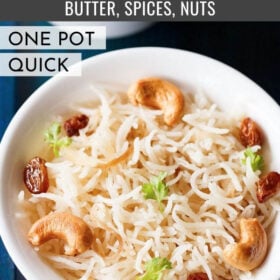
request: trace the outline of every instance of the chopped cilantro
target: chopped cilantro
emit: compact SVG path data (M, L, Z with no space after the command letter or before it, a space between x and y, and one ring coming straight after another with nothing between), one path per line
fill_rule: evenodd
M173 268L171 263L168 259L164 258L157 257L152 259L145 264L145 273L141 276L138 277L137 280L161 280L163 273L164 270Z
M167 196L169 190L164 181L163 181L167 174L166 172L162 172L156 177L152 177L149 183L146 183L142 185L142 192L144 196L145 199L153 199L157 201L159 205L160 209L160 211L163 211L163 206L162 202L163 198Z
M254 172L258 170L262 170L264 167L264 161L263 157L255 152L253 152L251 148L247 148L244 152L244 158L242 158L242 164L246 165L247 158L249 158L252 169Z
M59 152L62 147L65 147L70 145L72 141L72 139L68 137L60 137L61 131L61 126L58 122L54 122L44 134L45 138L45 140L52 148L55 156L57 157L59 156Z

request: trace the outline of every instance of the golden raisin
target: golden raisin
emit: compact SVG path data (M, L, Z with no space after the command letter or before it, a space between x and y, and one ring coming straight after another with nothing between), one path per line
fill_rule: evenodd
M45 165L46 161L43 159L39 157L33 157L27 164L24 169L23 176L25 185L30 192L36 194L40 193L47 192L49 185L48 174L47 169Z
M240 131L240 138L241 142L245 147L257 145L262 145L263 141L263 136L261 131L257 124L251 118L247 117L241 122Z
M197 273L192 273L188 276L187 280L209 280L209 279L206 273L200 272L195 272Z
M82 114L71 117L64 122L64 128L68 137L75 136L79 136L79 130L87 126L89 119L86 115Z
M261 178L257 184L257 186L256 195L259 202L262 203L266 201L271 197L277 193L280 189L280 174L276 172L270 172L265 176Z

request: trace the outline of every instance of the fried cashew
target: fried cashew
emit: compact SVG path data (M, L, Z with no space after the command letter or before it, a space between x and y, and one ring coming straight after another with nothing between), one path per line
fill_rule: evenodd
M81 253L87 250L91 246L93 239L93 235L88 225L80 218L69 213L62 212L64 213L52 213L42 218L35 222L31 228L28 233L28 239L31 244L35 246L38 246L52 239L60 239L66 242L67 246L65 246L65 254L73 256Z
M165 80L157 78L145 78L138 81L131 85L128 91L128 96L131 103L135 105L139 105L140 104L149 107L163 110L164 117L164 121L167 125L171 126L176 123L179 119L182 113L184 105L184 98L182 92L173 84Z
M243 271L249 271L254 269L261 265L266 255L267 251L267 236L265 231L261 224L254 217L249 219L241 219L240 224L240 235L241 237L238 243L233 244L229 244L224 250L223 255L225 262L229 264L234 267Z

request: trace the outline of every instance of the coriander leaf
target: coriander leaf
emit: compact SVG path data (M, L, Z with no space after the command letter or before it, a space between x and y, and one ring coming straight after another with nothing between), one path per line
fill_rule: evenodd
M60 148L68 146L71 144L72 140L71 138L65 137L60 138L61 130L61 126L58 122L54 122L44 134L45 138L45 140L52 148L55 156L58 157Z
M137 280L161 280L163 273L164 270L168 269L172 269L172 265L170 261L168 259L164 258L157 257L152 259L145 264L145 271L146 271L143 275L138 277Z
M247 148L244 152L244 158L241 160L243 165L246 165L247 158L249 158L252 169L254 172L258 170L262 170L264 167L264 161L263 157L255 152L253 152L251 148Z
M163 181L167 174L166 172L162 172L156 177L152 177L149 183L146 183L142 185L142 192L144 196L145 199L153 199L157 201L159 203L160 211L163 211L163 207L162 202L163 198L167 196L169 190L164 181Z

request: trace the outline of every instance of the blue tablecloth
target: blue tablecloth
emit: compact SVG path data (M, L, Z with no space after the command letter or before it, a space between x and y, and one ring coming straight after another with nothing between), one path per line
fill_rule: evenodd
M280 23L204 23L156 23L146 30L135 35L119 39L107 40L107 50L101 51L87 51L83 52L83 59L106 51L137 46L160 46L184 49L204 54L222 61L241 71L255 81L261 86L280 104L280 81L279 76L280 54ZM9 78L0 77L0 140L13 115L29 95L49 78L42 77L20 78L9 77ZM10 259L0 239L0 280L19 279L24 279L17 270ZM6 22L0 22L0 25L8 25L12 24L21 25L41 25L42 22L27 23L21 22L14 23Z

